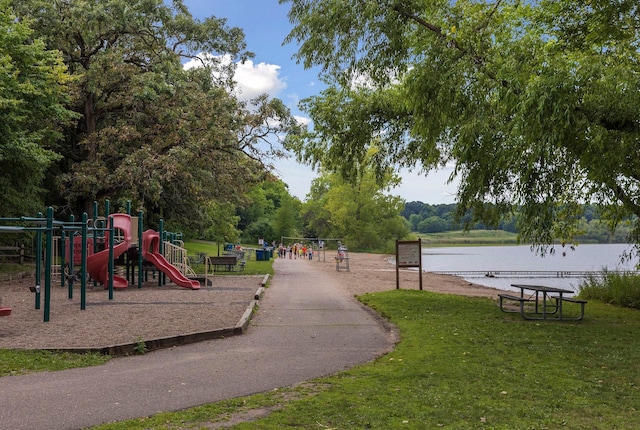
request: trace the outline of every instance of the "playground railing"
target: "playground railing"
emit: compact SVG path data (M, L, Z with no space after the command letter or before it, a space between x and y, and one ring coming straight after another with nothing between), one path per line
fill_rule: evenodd
M164 251L163 253L165 258L169 263L178 268L182 274L188 277L195 277L196 275L195 271L190 267L186 249L176 244L166 241L164 243Z

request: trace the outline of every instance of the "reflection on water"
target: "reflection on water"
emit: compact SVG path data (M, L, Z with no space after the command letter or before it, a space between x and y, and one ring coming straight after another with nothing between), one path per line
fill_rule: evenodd
M610 270L635 270L636 261L623 261L622 257L625 252L631 250L632 246L625 244L597 244L593 245L579 245L573 250L556 246L556 253L543 256L535 254L528 245L514 246L491 246L435 248L423 248L423 270L431 272L475 272L457 274L474 283L511 291L510 283L547 285L576 290L583 277L558 277L577 272L596 272L606 268ZM537 275L530 272L545 272ZM500 272L509 272L506 276Z

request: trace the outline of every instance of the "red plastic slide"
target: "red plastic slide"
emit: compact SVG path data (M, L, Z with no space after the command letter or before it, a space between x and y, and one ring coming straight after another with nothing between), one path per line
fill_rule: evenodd
M7 316L11 315L12 309L11 307L0 307L0 316Z
M183 275L178 269L167 261L162 254L159 253L159 233L152 230L143 231L143 242L142 255L145 260L150 262L159 270L167 275L171 281L180 287L194 289L200 289L201 286L199 282L195 280L191 280Z
M87 271L92 279L105 285L105 288L108 288L108 273L109 251L108 248L91 255L87 257ZM110 216L109 219L113 224L114 229L120 229L124 237L123 241L114 246L113 251L113 257L116 259L129 249L131 237L131 219L130 215L117 213ZM126 278L115 275L113 277L113 287L119 289L125 288L129 285ZM108 238L108 231L106 237Z

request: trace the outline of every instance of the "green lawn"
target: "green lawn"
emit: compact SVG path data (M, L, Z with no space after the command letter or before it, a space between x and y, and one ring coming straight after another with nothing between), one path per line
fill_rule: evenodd
M41 371L58 371L73 368L93 366L103 364L109 360L109 356L97 354L84 354L58 353L47 351L28 351L20 350L0 349L0 377L4 376L26 374Z
M273 258L269 261L256 261L255 256L255 252L250 252L251 256L246 263L243 272L216 272L217 275L231 276L234 275L261 275L268 274L273 277L274 272L272 268ZM212 256L224 255L224 243L218 244L214 242L200 241L191 241L184 244L189 256L197 256L197 254L202 253ZM197 264L192 267L197 273L204 273L204 265ZM257 248L257 246L245 245L241 245L245 248Z
M317 428L322 429L436 429L634 429L638 426L640 406L640 374L637 369L640 358L640 344L635 340L640 329L640 313L593 302L588 303L585 320L577 323L524 321L516 314L501 313L494 300L403 290L363 295L364 302L393 321L399 327L402 340L393 352L369 364L297 387L203 406L184 411L104 426L99 429L206 428L210 423L225 421L231 414L251 409L274 408L266 418L234 426L239 429Z

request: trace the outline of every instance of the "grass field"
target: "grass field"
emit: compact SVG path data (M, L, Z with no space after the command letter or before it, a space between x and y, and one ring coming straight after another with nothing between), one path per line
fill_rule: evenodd
M232 276L241 274L246 275L260 275L269 274L271 277L274 273L272 267L272 261L256 261L255 252L248 252L251 256L246 262L242 272L217 272L218 275ZM189 256L195 256L200 253L206 254L209 256L214 256L223 255L224 251L224 244L219 244L214 242L200 241L191 241L184 244ZM193 268L197 273L204 273L204 265L200 264L196 264ZM255 248L258 246L251 246L243 245L244 249Z
M261 409L274 410L265 418L232 426L237 429L437 429L636 429L640 407L640 374L636 371L640 357L640 343L633 341L640 329L640 313L589 301L586 319L580 323L523 321L518 315L501 313L494 300L403 290L364 295L361 300L399 326L401 340L394 351L373 362L330 377L314 380L305 385L166 414L99 427L103 429L149 429L208 428L214 423L224 422L234 414Z
M461 231L452 231L440 233L422 234L416 234L416 236L421 238L423 245L428 246L445 246L498 245L514 245L518 244L517 234L499 230L472 230L467 232Z

